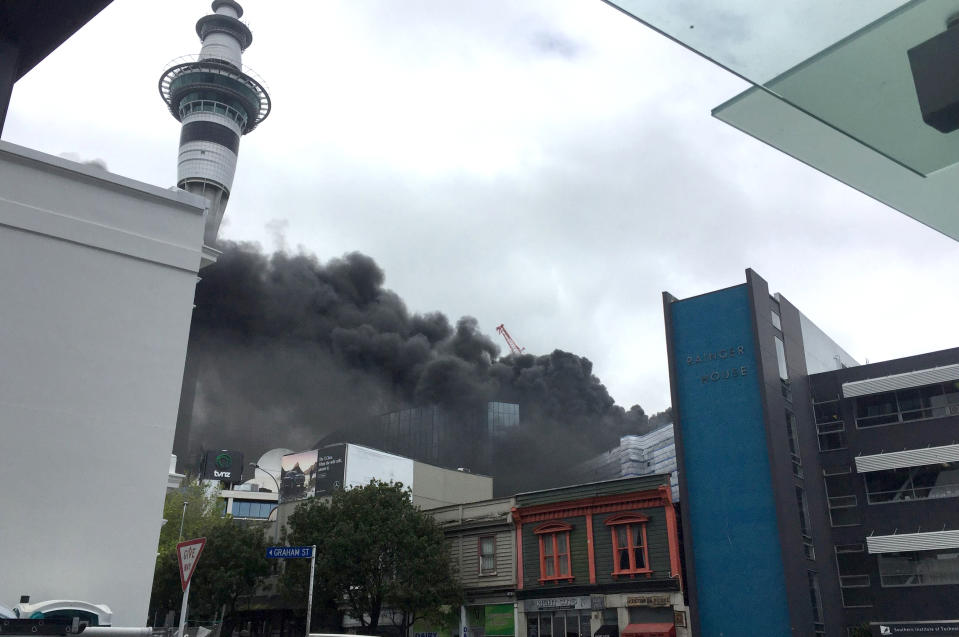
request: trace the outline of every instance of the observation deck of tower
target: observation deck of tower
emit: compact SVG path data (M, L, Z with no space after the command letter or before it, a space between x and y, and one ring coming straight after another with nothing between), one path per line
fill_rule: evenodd
M208 246L214 245L230 194L236 167L240 136L250 132L269 115L271 104L269 95L261 82L253 78L242 66L242 52L252 43L252 32L240 19L244 13L241 5L233 0L214 0L211 5L214 13L200 18L195 26L202 43L200 55L177 59L162 75L159 82L159 90L171 113L182 124L179 147L177 187L206 197L211 204L205 226L204 243Z

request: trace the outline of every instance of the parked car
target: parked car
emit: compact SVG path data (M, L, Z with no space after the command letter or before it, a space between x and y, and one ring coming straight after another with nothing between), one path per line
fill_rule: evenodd
M88 626L112 626L112 611L107 605L75 600L50 600L31 603L27 597L27 601L23 601L15 606L12 610L15 617L22 619L71 618L76 617L82 622L87 622Z

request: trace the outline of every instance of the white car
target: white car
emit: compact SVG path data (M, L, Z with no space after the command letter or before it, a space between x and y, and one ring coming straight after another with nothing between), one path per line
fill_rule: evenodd
M80 621L86 621L89 626L111 626L112 620L112 610L104 604L97 604L76 600L48 600L34 603L24 602L16 605L12 610L16 618L25 619L68 618L78 617Z

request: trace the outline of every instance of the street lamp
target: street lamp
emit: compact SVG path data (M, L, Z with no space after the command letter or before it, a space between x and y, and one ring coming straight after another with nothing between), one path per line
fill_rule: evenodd
M274 509L276 516L276 520L274 538L274 544L278 546L279 538L279 512L278 508L279 500L279 492L280 490L278 482L271 472L265 469L254 462L248 463L255 468L259 469L268 475L273 480L276 487L277 503Z
M184 500L183 505L181 516L181 523L179 533L179 538L178 542L182 542L183 538L183 530L186 510L189 503L188 501Z

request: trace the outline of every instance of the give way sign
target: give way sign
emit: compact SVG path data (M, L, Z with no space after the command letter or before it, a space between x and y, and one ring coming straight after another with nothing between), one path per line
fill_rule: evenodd
M195 570L198 560L206 542L206 538L198 538L178 543L176 547L182 591L185 591Z

